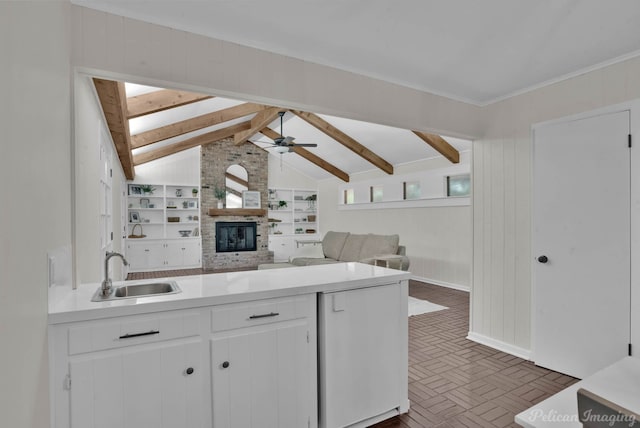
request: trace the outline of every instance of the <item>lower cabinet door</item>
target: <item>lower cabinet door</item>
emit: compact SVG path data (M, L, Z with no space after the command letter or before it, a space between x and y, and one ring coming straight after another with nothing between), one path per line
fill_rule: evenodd
M203 382L204 372L201 365L202 343L199 339L175 344L161 344L128 348L73 356L70 362L70 378L71 428L152 428L203 427Z
M312 402L317 398L311 393L314 386L311 376L315 376L315 371L309 361L316 356L310 354L311 347L308 341L308 325L306 320L296 320L237 330L233 330L217 334L211 341L213 396L213 428L302 428L316 426L317 416Z
M277 236L270 236L268 244L269 244L269 250L274 252L274 262L288 262L290 257L294 251L293 244L293 240L291 237Z
M130 265L130 271L147 270L157 268L161 268L164 266L165 254L164 242L159 241L151 242L132 242L127 244L127 248L126 257Z

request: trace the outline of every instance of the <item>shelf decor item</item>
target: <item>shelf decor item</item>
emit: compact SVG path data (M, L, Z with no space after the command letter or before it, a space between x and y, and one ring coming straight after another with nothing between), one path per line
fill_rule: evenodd
M316 206L317 194L313 194L305 198L308 204L308 210L315 210Z
M150 202L148 198L141 198L140 201L140 207L143 208L149 208L149 202Z
M129 236L128 234L128 238L133 239L139 239L147 237L144 235L143 230L141 224L138 223L133 226L133 227ZM136 234L136 228L139 228L140 229L139 234Z
M167 217L167 222L173 223L180 222L180 217L176 217L172 216L173 217Z
M129 219L130 223L140 223L140 219L139 212L135 211L131 211L130 213L129 211Z
M261 208L260 193L259 191L242 191L242 207L245 208L255 208L253 209Z
M278 209L282 208L286 208L288 204L287 203L286 201L282 200L281 199L278 203Z
M175 193L176 197L182 197L182 190L183 189L179 188L175 190Z
M198 189L194 188L192 190L192 197L195 197L193 198L197 197L198 193Z
M150 185L144 184L146 185L140 185L140 189L141 189L143 194L153 194L156 189L156 188Z
M140 185L129 184L129 195L140 195L143 193L142 189Z

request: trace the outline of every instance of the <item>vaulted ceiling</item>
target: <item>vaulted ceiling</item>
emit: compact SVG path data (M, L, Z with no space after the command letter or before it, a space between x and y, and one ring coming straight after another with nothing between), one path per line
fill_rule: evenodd
M333 176L348 182L351 174L378 168L388 174L393 174L395 165L416 160L442 156L454 163L459 163L459 152L470 149L470 141L414 131L283 108L182 91L130 84L94 78L94 84L123 169L128 179L134 179L136 166L185 150L227 138L233 139L233 145L253 143L273 153L273 141L283 132L285 136L294 136L296 143L317 144L317 147L292 147L289 153L274 154L285 157L287 164L316 179L321 179ZM279 112L284 112L283 126L281 130Z
M175 0L151 1L71 0L79 5L210 37L344 70L479 105L486 105L504 98L640 54L640 2L636 0L392 0L310 1L288 0L184 1Z

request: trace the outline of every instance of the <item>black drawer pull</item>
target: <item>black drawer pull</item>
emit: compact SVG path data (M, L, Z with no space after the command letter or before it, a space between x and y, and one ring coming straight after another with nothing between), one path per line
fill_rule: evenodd
M256 319L270 317L274 317L279 315L280 314L275 312L271 312L267 314L253 315L248 318L251 319Z
M155 330L151 330L151 331L141 333L127 334L124 335L119 337L119 339L126 339L131 338L144 336L151 335L159 334L160 332Z

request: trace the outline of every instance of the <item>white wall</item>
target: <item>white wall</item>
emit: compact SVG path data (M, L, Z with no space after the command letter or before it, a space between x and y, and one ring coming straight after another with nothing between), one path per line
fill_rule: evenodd
M406 246L407 254L411 260L410 270L415 277L432 283L469 290L471 277L471 249L472 245L471 220L471 206L463 206L377 209L363 210L340 210L338 203L339 188L345 184L337 179L320 181L319 191L320 205L320 229L323 233L330 230L360 233L400 234L400 244ZM399 175L450 167L451 163L444 158L433 159L396 166L395 174ZM387 176L379 170L365 173L352 175L349 184L356 187L362 182L368 183ZM469 163L469 153L462 155Z
M286 188L309 189L318 189L318 181L306 175L300 171L289 166L284 162L281 163L280 155L274 155L270 154L268 158L268 184L269 188ZM294 154L284 154L281 156L298 156Z
M135 167L135 183L146 184L190 185L196 186L200 186L200 147L196 147L191 149L182 151Z
M3 98L0 108L1 149L0 162L0 181L3 187L3 202L0 206L0 364L0 415L2 427L47 427L49 418L47 334L47 251L71 245L71 204L70 87L69 4L57 2L0 2L0 82Z
M474 244L473 251L473 277L471 333L481 340L486 339L517 348L525 354L531 349L531 239L531 126L536 123L610 105L640 97L640 58L635 58L503 101L487 107L483 110L485 137L474 142L473 221Z
M79 75L74 78L74 121L75 158L75 247L83 250L76 252L76 280L77 284L88 283L97 283L103 280L104 271L104 255L102 251L100 239L100 181L102 165L100 158L100 139L108 138L106 145L112 158L112 206L114 239L112 245L112 251L122 252L123 246L121 227L122 182L125 178L107 127L93 87L93 83L87 76ZM114 263L112 274L113 280L123 280L123 271L121 264Z

